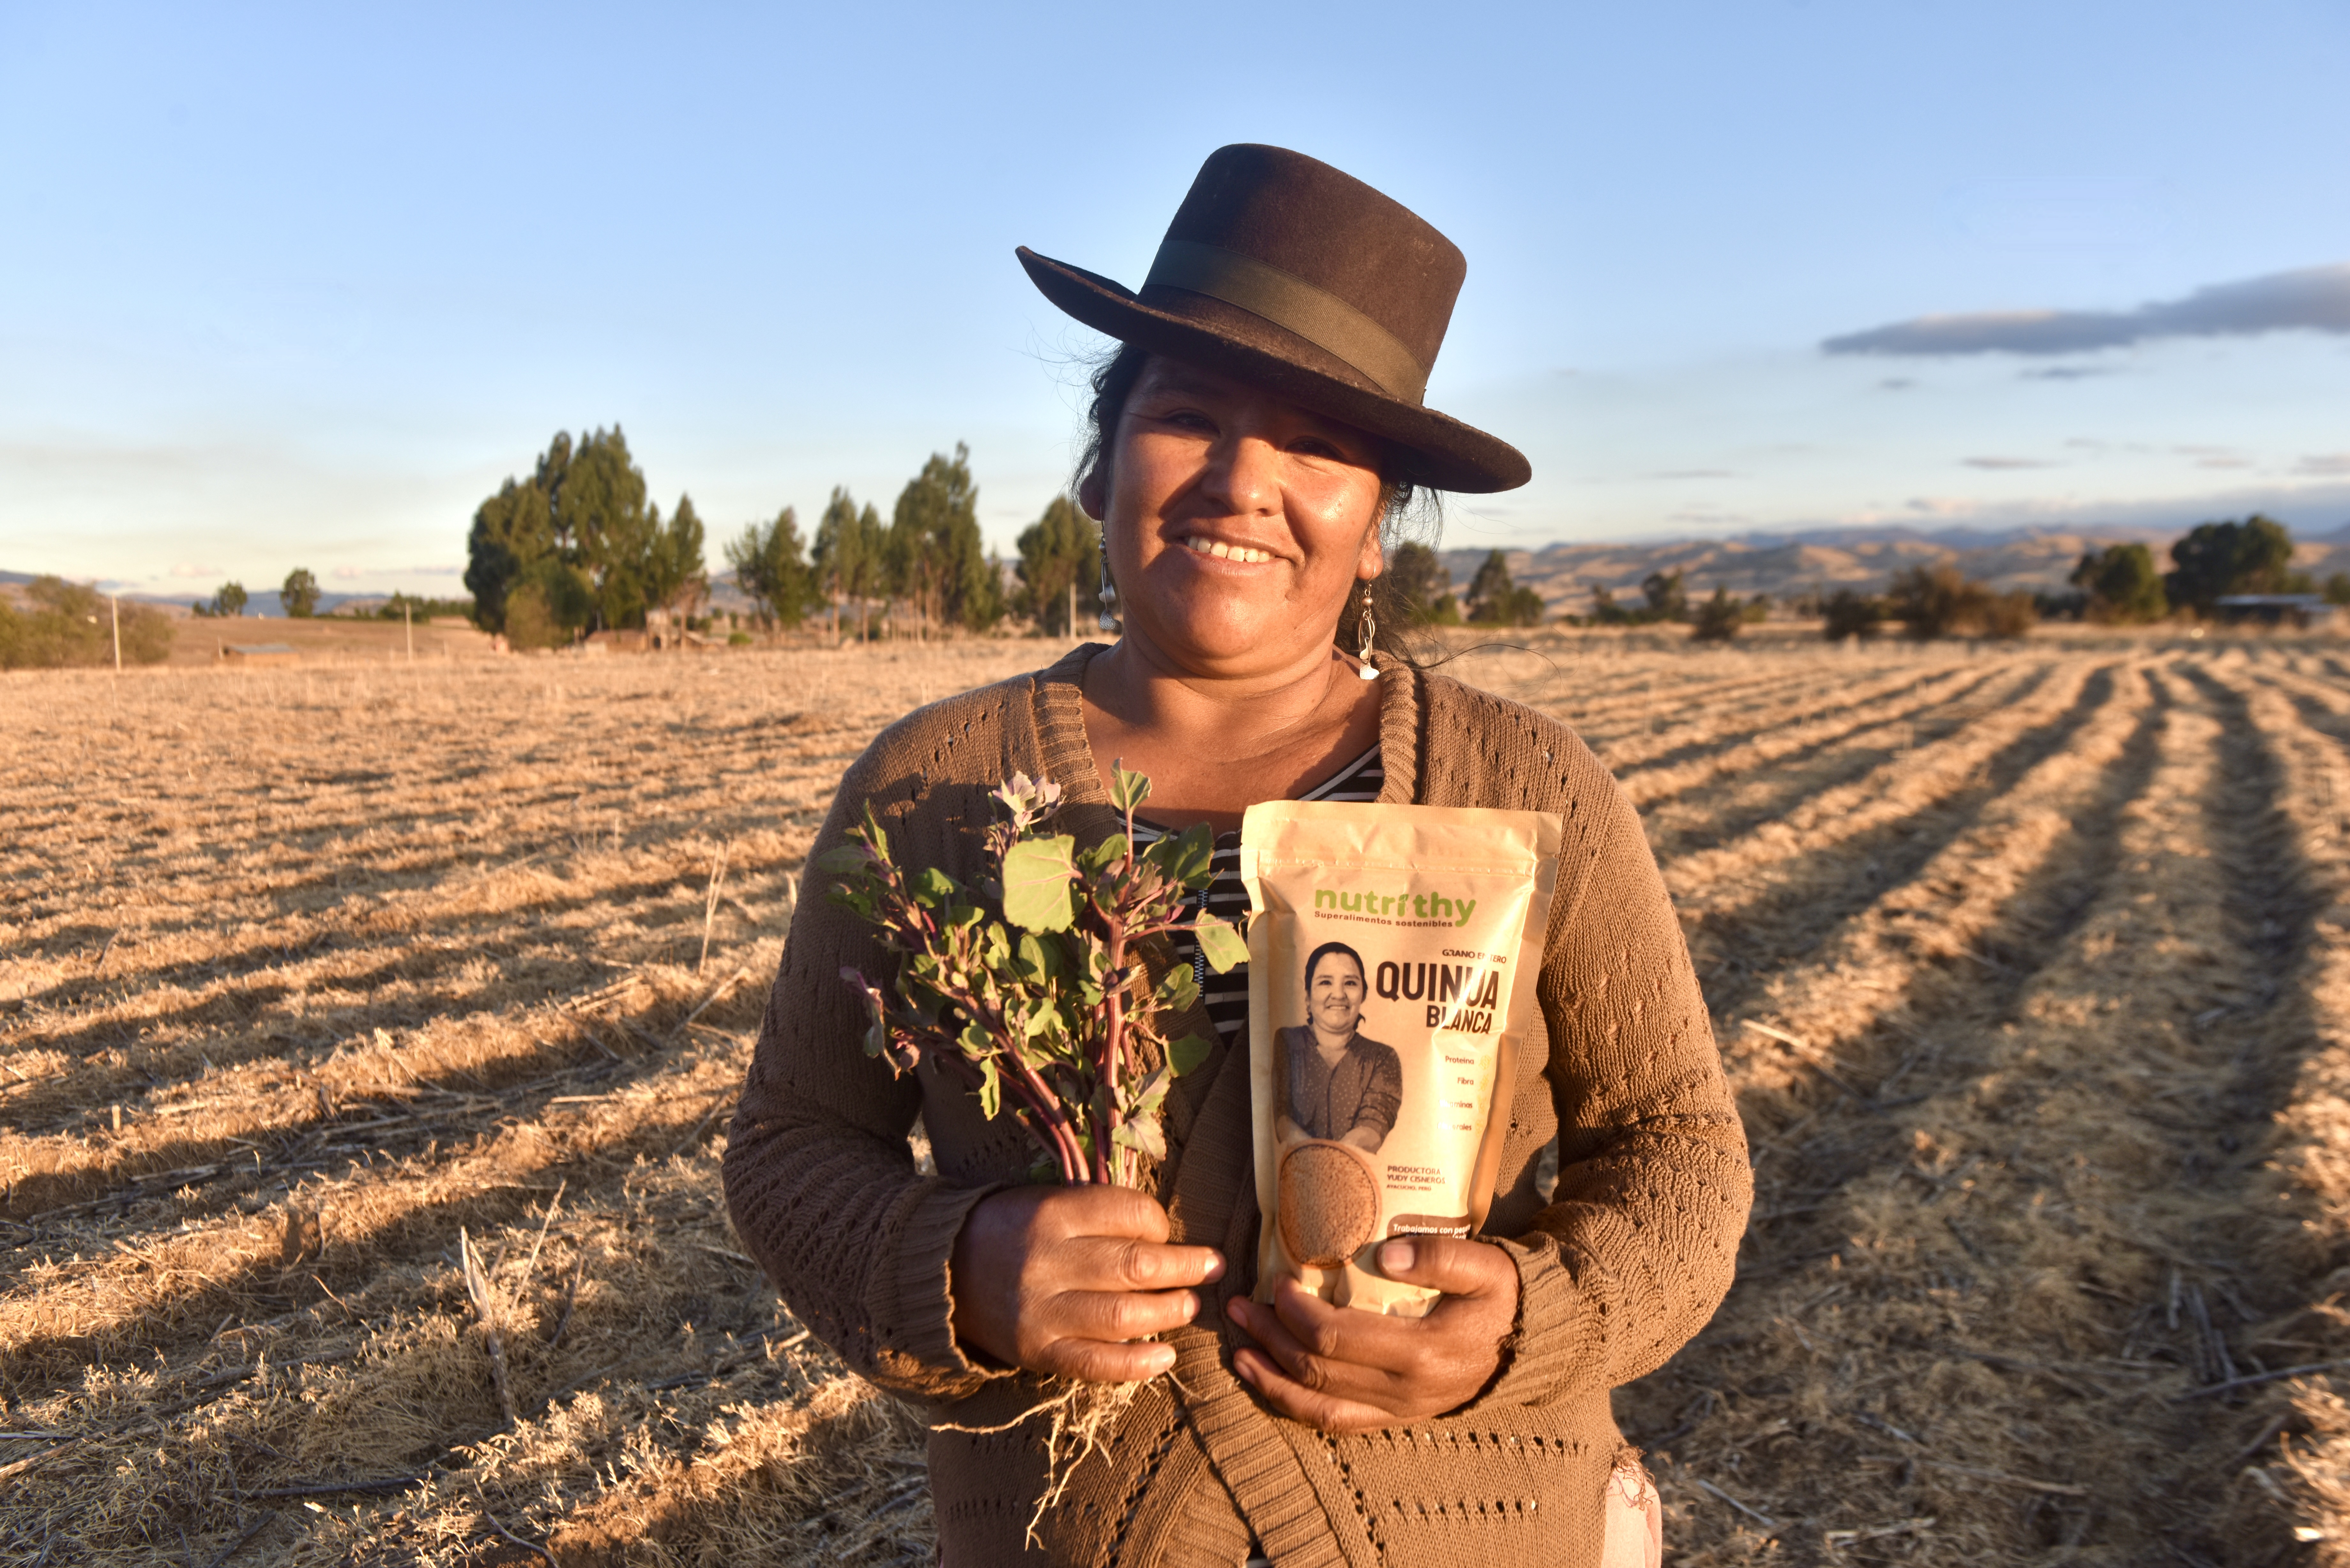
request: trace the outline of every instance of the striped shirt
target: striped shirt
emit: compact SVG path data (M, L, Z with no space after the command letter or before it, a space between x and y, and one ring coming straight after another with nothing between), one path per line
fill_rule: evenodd
M1221 976L1211 972L1193 939L1183 933L1174 939L1177 960L1191 963L1209 1016L1223 1039L1232 1039L1248 1017L1248 969L1244 962ZM1211 857L1211 881L1206 888L1187 897L1185 903L1244 928L1249 907L1247 893L1239 873L1240 834L1228 832L1215 839ZM1363 803L1376 802L1385 784L1379 748L1376 745L1334 774L1298 795L1299 800ZM1168 836L1167 830L1138 818L1135 826L1139 844L1148 844Z

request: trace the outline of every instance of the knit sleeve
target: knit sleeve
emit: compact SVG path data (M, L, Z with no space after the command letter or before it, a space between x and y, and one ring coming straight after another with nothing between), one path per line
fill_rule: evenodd
M907 1137L922 1103L919 1084L862 1051L867 1015L839 971L850 965L880 981L892 963L866 924L825 898L821 877L810 869L789 934L724 1156L724 1186L734 1223L795 1314L860 1375L891 1390L939 1401L962 1397L993 1374L973 1365L957 1348L950 1328L949 1258L965 1216L993 1187L958 1188L918 1174ZM901 852L921 857L921 836L908 824L922 785L917 771L893 765L887 734L847 771L809 860L839 845L869 800Z
M1625 1384L1658 1368L1708 1321L1728 1291L1752 1193L1744 1137L1680 928L1633 807L1593 759L1594 787L1579 793L1538 989L1550 1044L1547 1075L1559 1120L1560 1173L1553 1199L1523 1232L1505 1241L1522 1280L1519 1318L1502 1372L1475 1404L1539 1405Z

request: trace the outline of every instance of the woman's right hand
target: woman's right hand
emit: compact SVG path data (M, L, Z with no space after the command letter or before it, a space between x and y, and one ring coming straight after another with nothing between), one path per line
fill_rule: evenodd
M1142 1381L1170 1369L1177 1358L1172 1346L1145 1340L1193 1321L1204 1305L1194 1288L1222 1277L1225 1261L1211 1247L1169 1244L1170 1222L1163 1207L1143 1192L1105 1185L1019 1188L990 1195L970 1212L953 1247L951 1264L951 1329L960 1345L1029 1371L1097 1381Z

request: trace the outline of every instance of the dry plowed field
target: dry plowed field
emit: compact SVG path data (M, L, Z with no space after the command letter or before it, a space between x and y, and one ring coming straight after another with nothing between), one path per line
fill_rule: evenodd
M692 659L547 659L14 677L0 685L0 1561L17 1563L927 1563L931 1537L916 1417L855 1382L784 1313L727 1227L717 1158L808 845L842 766L909 706L1045 661L1044 644L993 643ZM1675 1563L2350 1563L2350 660L2322 641L1697 651L1594 638L1463 659L1459 673L1575 723L1638 801L1680 908L1752 1142L1759 1196L1736 1289L1706 1334L1617 1405L1659 1480Z

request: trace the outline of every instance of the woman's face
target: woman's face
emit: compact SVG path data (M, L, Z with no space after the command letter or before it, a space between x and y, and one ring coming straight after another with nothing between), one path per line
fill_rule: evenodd
M1226 676L1276 670L1326 648L1347 596L1380 572L1378 449L1372 437L1236 379L1157 355L1147 362L1107 441L1106 460L1081 487L1080 503L1103 523L1127 628L1181 668Z
M1308 1006L1315 1024L1320 1031L1333 1035L1352 1033L1361 1017L1366 992L1365 980L1357 963L1342 953L1326 954L1316 966L1308 985Z

